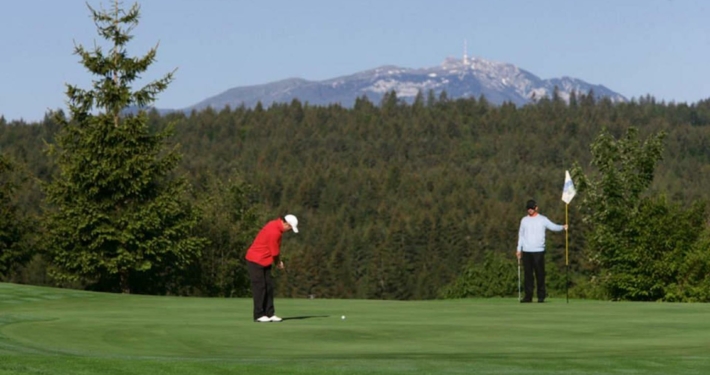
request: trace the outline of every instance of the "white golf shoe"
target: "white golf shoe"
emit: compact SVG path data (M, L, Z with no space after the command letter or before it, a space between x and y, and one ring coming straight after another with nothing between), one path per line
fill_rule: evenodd
M283 319L275 315L270 318L269 318L271 322L281 322Z
M272 321L271 318L270 318L266 316L263 316L255 320L255 322L263 323L267 322L271 322Z

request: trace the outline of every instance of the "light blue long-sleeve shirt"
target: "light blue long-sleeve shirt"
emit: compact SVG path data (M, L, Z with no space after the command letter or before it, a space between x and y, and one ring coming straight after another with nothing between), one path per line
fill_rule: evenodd
M553 231L562 231L564 226L553 223L545 216L538 214L534 216L526 216L521 219L519 233L519 238L517 247L517 251L532 252L541 252L545 250L545 233L546 229Z

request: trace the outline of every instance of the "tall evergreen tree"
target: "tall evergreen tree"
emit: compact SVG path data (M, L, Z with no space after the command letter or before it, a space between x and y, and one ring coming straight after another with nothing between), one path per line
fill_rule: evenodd
M57 116L62 128L49 152L56 160L59 172L46 188L48 201L53 209L47 220L52 242L50 253L55 269L53 273L60 280L77 281L100 290L130 292L148 292L157 287L155 283L182 269L198 256L204 241L190 234L197 221L197 213L186 199L189 186L184 179L175 177L173 171L181 157L177 147L169 148L166 143L172 133L172 126L156 133L150 131L146 114L143 110L134 115L124 113L128 107L143 108L152 103L173 79L173 72L133 92L131 84L155 61L157 46L141 57L129 57L125 47L132 38L131 32L138 23L140 7L135 3L127 12L116 0L111 10L96 10L89 6L99 34L111 46L106 52L98 45L91 51L78 44L74 50L88 71L96 77L90 90L67 84L67 92L70 117Z

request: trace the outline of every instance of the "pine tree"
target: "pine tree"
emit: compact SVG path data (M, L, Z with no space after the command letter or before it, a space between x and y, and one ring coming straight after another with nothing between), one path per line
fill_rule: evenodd
M67 91L70 119L58 115L61 130L49 152L56 161L59 171L46 188L48 201L53 209L47 219L52 242L50 252L54 267L53 275L59 280L77 281L100 290L130 292L149 292L158 289L156 285L195 260L204 244L203 240L190 234L198 219L197 213L186 200L189 186L184 179L175 177L173 172L181 156L176 146L169 149L166 142L172 134L172 126L156 133L149 130L147 113L126 114L126 108L143 108L151 104L173 79L174 71L134 92L131 85L155 61L157 46L141 57L129 57L125 47L132 38L131 32L138 23L140 7L135 3L127 12L116 0L111 10L96 10L89 6L99 34L112 47L106 52L98 44L91 51L78 44L74 51L88 71L94 75L92 89L86 90L67 84Z

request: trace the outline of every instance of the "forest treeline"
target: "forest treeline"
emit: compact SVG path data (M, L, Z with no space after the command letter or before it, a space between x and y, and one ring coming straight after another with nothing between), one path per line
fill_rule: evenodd
M514 295L517 287L514 255L518 226L527 199L536 198L544 214L557 224L565 221L565 206L560 199L565 170L578 164L584 173L596 174L591 146L603 129L620 140L631 127L639 130L641 139L664 131L662 154L643 196L660 196L681 208L705 201L710 180L710 100L693 104L657 103L651 96L618 105L589 93L573 96L569 103L553 96L523 107L490 105L484 98L450 99L444 94L419 95L413 104L405 104L392 91L378 104L361 97L353 108L313 106L295 100L288 104L169 114L148 113L150 128L156 132L174 126L171 141L183 156L173 173L187 178L191 187L190 199L200 208L200 221L194 233L209 240L196 263L183 270L162 269L159 275L132 289L139 293L226 296L249 296L243 256L253 235L265 221L288 212L299 216L301 233L285 235L282 247L288 271L277 276L279 297L422 299L453 296L454 285L470 282L480 284L465 295ZM13 245L3 249L3 280L48 285L59 283L47 275L52 266L45 253L55 239L48 237L45 222L48 210L42 186L49 183L58 170L45 149L53 143L60 127L51 113L42 122L30 124L0 119L0 145L7 168L2 168L4 183L16 187L5 197L3 213L11 216L12 225L3 226L5 242ZM592 231L580 207L585 194L582 190L569 206L571 295L609 297L591 291L590 281L596 277L586 239ZM564 235L548 234L550 284L555 294L564 292ZM708 223L704 209L699 210L702 219L693 236L700 238ZM86 280L65 286L102 289Z

